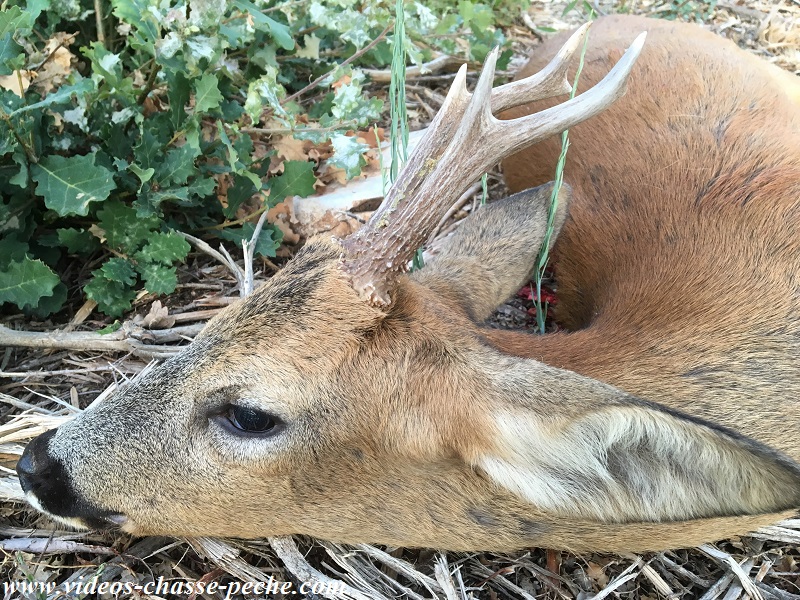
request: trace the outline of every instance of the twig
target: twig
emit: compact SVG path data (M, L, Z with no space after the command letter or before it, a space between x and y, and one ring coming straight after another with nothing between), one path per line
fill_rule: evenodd
M242 133L266 135L278 135L282 134L286 135L307 132L317 133L334 131L353 128L357 126L358 122L354 120L342 122L332 126L315 128L311 127L274 128L247 127L239 129ZM252 214L247 218L252 218Z
M297 579L312 585L318 584L314 587L319 590L318 595L331 600L340 600L344 598L351 598L355 600L370 600L369 597L343 582L332 579L312 567L305 559L298 549L291 537L275 537L269 539L270 546L286 567Z
M250 240L242 240L242 245L244 256L244 275L243 284L244 290L241 297L243 297L252 293L254 289L254 274L253 265L256 246L268 213L263 211L256 225Z
M711 582L697 575L671 560L662 553L658 557L659 562L661 562L664 567L673 572L690 581L699 587L706 588L711 584Z
M481 185L480 183L475 183L456 201L440 220L436 227L428 239L428 244L430 244L438 235L445 223L467 203L473 195L480 189Z
M755 600L762 600L763 596L750 578L749 573L754 564L754 559L749 559L740 564L735 561L732 556L707 544L698 547L698 549L721 564L728 567L739 580L745 591Z
M451 577L449 566L446 558L444 554L441 553L437 555L434 570L435 575L438 582L445 594L446 600L460 600Z
M628 581L637 577L642 571L635 571L643 565L643 561L641 558L637 558L635 562L628 567L625 571L615 578L602 590L591 599L594 600L601 600L607 597L619 587Z
M222 244L220 248L221 253L215 250L208 244L204 241L189 234L175 230L177 233L189 241L199 250L207 254L221 263L233 274L239 286L240 292L240 296L244 296L244 279L245 275L241 268L236 263Z
M188 322L193 322L206 321L210 319L220 312L222 308L218 308L214 309L207 309L174 314L169 316L175 319L175 323Z
M137 100L137 104L143 104L152 90L154 89L157 76L161 68L160 64L154 60L146 84L139 96Z
M97 34L97 38L100 43L105 47L106 43L106 39L104 29L103 16L102 9L101 0L94 0L95 15L96 19Z
M317 86L334 72L339 69L351 63L362 56L376 46L394 26L394 22L385 28L375 39L366 46L355 53L350 57L335 67L335 68L319 77L300 90L282 100L279 104L283 105L297 98Z
M240 556L240 551L222 540L214 538L204 538L191 538L185 539L199 555L207 558L217 566L241 581L257 583L266 582L269 578L263 571L243 560Z
M34 538L16 538L0 540L0 550L7 552L24 552L36 554L60 554L84 552L100 555L105 555L118 556L117 552L110 548L73 541L54 538L53 539L44 537Z
M162 330L147 330L127 321L119 330L106 334L101 334L94 332L33 332L13 330L0 325L0 346L8 346L86 351L106 351L129 352L148 358L168 356L179 351L179 347L145 344L138 340L147 339L161 343L175 342L194 337L202 329L203 323Z
M356 547L370 557L377 560L383 564L413 580L415 580L428 589L432 596L435 596L435 591L443 591L438 582L432 578L420 572L409 563L373 546L366 544L360 544Z
M425 75L436 73L451 65L460 64L460 60L449 55L441 55L428 62L418 66L414 66L406 68L406 78L416 78ZM380 83L388 83L391 79L391 70L362 69L363 72L371 78L373 82Z
M115 368L109 365L87 368L68 369L45 371L30 371L22 372L0 371L0 377L12 378L45 377L68 375L72 375L112 370Z
M537 600L524 590L510 581L497 571L494 571L476 560L477 561L473 561L473 571L486 578L485 582L491 581L507 589L513 593L518 595L525 600Z

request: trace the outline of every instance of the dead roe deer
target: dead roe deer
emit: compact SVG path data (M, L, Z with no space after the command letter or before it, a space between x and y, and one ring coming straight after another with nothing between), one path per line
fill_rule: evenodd
M492 90L493 53L471 98L465 89L463 68L428 135L375 215L363 229L345 240L312 238L285 268L248 298L217 316L188 348L70 422L32 441L17 468L31 504L66 523L82 526L114 524L131 533L254 537L299 533L340 541L460 549L509 550L533 545L578 550L655 550L696 544L740 534L784 517L800 504L800 432L797 425L800 358L800 109L789 97L799 89L788 76L694 26L626 17L600 19L592 30L579 97L564 102L566 68L582 47L585 28L575 33L547 67L562 39L546 43L523 73L540 73ZM546 141L504 162L509 184L517 190L546 183L554 174L559 130L572 128L565 180L556 219L559 319L571 332L540 336L482 328L483 320L530 277L546 225L550 186L538 187L484 207L464 221L424 269L406 275L406 264L456 198L486 169L525 146ZM622 94L630 71L629 92L606 110Z

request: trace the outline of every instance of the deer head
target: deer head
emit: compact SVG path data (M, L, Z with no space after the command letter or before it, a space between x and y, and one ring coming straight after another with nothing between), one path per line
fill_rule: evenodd
M463 67L428 134L367 226L345 241L316 237L279 273L244 300L215 317L190 346L71 421L31 442L17 468L31 504L58 519L79 527L114 524L131 533L253 537L300 533L338 541L462 549L511 549L533 544L574 548L633 549L697 543L720 534L720 523L737 530L749 530L761 515L787 509L800 498L798 467L769 449L710 423L696 421L588 378L504 353L483 337L480 322L529 277L546 227L551 187L533 189L484 208L468 219L423 270L407 275L406 264L453 201L483 172L507 155L591 117L619 98L644 41L641 35L603 81L588 92L542 113L502 122L492 115L513 106L569 91L564 72L587 32L580 29L545 70L527 79L492 89L496 52L491 54L473 94L467 94ZM705 524L687 534L653 534L662 523L692 521ZM555 230L565 219L570 192L563 190Z

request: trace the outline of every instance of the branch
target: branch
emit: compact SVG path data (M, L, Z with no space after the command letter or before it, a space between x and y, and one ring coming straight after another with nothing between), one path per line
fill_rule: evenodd
M393 22L385 28L372 42L335 67L335 68L319 77L300 90L285 98L280 104L283 105L293 100L310 90L316 87L336 70L341 68L349 64L359 58L378 44L394 26Z
M320 596L333 600L349 599L358 600L371 600L368 596L343 582L332 579L311 566L297 548L292 537L275 537L269 538L270 546L286 567L297 579L322 591L317 592Z
M406 68L406 78L410 79L438 72L452 65L461 64L460 60L449 55L440 55L434 59L418 66L414 66ZM365 75L369 76L373 82L380 83L388 83L391 79L391 70L362 69Z
M43 332L18 331L0 325L0 346L4 346L85 351L100 351L129 352L145 358L162 358L178 352L181 347L157 345L193 338L205 325L201 323L162 330L147 330L127 320L116 332L105 334L93 332L63 332L59 331ZM144 343L144 340L156 342L152 344Z

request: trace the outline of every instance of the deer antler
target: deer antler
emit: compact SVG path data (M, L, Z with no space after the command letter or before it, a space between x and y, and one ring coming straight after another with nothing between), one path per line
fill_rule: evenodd
M570 62L580 47L590 25L586 24L573 35L550 63L540 72L521 80L491 89L498 52L497 47L489 54L474 92L470 94L466 88L466 64L460 69L442 106L421 142L404 167L378 209L364 227L342 242L344 252L342 268L350 276L353 287L363 299L377 306L387 306L391 303L390 292L396 279L436 225L440 217L474 180L506 156L558 133L603 111L624 94L628 77L644 43L645 33L640 34L604 79L590 90L561 104L538 113L506 121L495 118L492 114L518 105L566 93L572 89L565 76Z

